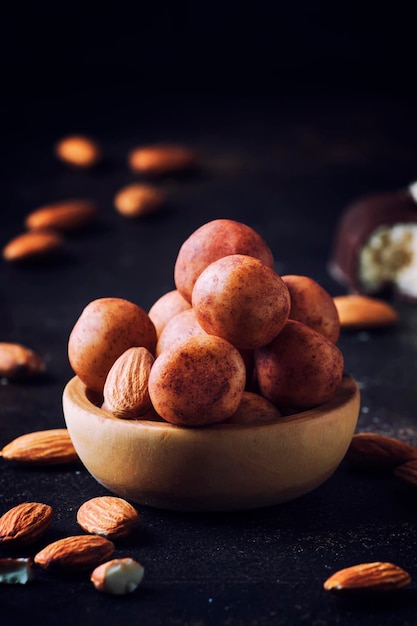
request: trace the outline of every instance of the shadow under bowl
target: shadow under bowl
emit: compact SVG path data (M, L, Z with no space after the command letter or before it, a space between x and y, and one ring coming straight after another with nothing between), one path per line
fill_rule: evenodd
M356 426L360 407L360 393L354 379L346 374L338 391L330 401L313 409L282 418L277 422L260 425L218 425L199 428L186 428L159 421L118 419L99 407L78 377L72 378L66 386L63 395L63 409L68 431L82 463L96 480L114 494L137 503L163 509L186 511L225 511L249 509L273 505L294 499L315 489L333 474L345 455Z

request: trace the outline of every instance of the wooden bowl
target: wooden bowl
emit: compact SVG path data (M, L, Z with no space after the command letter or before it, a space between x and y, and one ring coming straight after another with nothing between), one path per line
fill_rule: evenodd
M181 427L158 421L142 420L122 420L99 408L89 396L84 385L77 376L69 381L63 393L63 408L68 431L81 461L96 480L110 491L133 502L158 508L187 511L223 511L255 508L285 502L310 492L330 477L342 460L349 445L358 419L360 400L359 388L351 377L344 376L341 386L332 400L316 408L263 425L221 425L199 428Z

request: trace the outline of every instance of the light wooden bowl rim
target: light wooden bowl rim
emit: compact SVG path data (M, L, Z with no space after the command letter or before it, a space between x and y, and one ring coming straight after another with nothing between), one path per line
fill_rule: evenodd
M345 375L339 389L330 401L318 407L280 419L276 422L256 425L218 424L214 426L195 428L180 427L164 422L148 420L122 420L101 409L93 400L82 381L76 375L67 383L63 395L64 414L68 430L81 461L98 482L117 495L148 506L185 511L246 509L276 504L296 498L316 488L332 474L343 459L355 429L359 413L360 397L358 386L352 377Z

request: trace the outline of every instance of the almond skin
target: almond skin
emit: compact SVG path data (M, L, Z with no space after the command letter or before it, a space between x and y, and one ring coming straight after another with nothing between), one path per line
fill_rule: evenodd
M72 199L43 206L35 210L26 217L25 224L26 228L32 231L46 230L69 231L86 227L93 221L97 214L97 207L95 203L87 199Z
M52 429L43 431L36 431L22 435L9 443L1 450L0 455L6 460L33 465L54 465L73 462L78 460L78 455L73 445L69 435L67 429Z
M413 486L417 486L417 458L416 458L397 466L394 470L394 475L401 480Z
M2 254L4 260L12 262L19 261L23 261L48 257L54 254L63 247L63 240L60 234L50 231L31 231L14 237L3 249Z
M20 379L29 378L41 374L45 369L45 364L42 358L29 348L20 344L0 342L0 377L5 377L9 379Z
M148 389L148 382L151 369L155 359L148 349L141 347L133 347L124 352L115 362L107 375L103 391L103 408L109 411L119 418L128 419L139 417L147 413L152 407Z
M33 562L47 570L52 570L73 572L91 570L97 566L111 558L114 552L114 544L106 538L95 535L77 535L63 538L48 545L35 555Z
M61 160L71 166L82 168L90 168L95 166L102 160L102 152L101 148L97 142L90 138L82 135L72 135L62 139L55 145L55 155Z
M128 163L131 169L135 172L153 175L163 175L173 173L180 173L196 168L198 161L198 157L195 151L184 146L174 145L154 145L135 148L130 153L128 157Z
M165 194L154 186L137 183L129 185L121 189L116 195L114 199L114 204L117 211L122 215L126 217L135 218L147 215L155 212L165 203Z
M417 449L409 444L397 439L376 433L358 433L353 436L351 443L344 458L353 466L359 469L374 471L390 470L412 459L417 459Z
M132 532L139 522L139 515L135 508L125 500L117 497L109 496L102 496L90 499L82 504L77 513L77 522L86 532L103 536L111 539L124 537Z
M338 296L333 298L335 304L339 315L340 327L347 329L360 329L381 327L395 324L399 318L398 312L392 306L386 302L378 299L362 295L351 294L351 295Z
M324 584L324 590L337 592L366 590L371 591L393 591L401 588L407 585L411 582L411 577L405 570L389 562L373 562L356 565L340 570L327 579Z
M53 518L53 509L48 505L35 502L25 502L14 507L6 512L0 519L0 544L8 544L13 543L28 544L38 540L50 526Z

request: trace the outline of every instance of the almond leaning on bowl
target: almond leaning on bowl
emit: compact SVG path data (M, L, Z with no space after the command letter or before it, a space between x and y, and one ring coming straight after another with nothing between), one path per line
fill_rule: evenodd
M132 347L127 350L115 361L106 378L103 391L103 408L109 411L117 417L125 419L136 418L144 415L152 409L148 388L149 377L155 358L146 347Z

